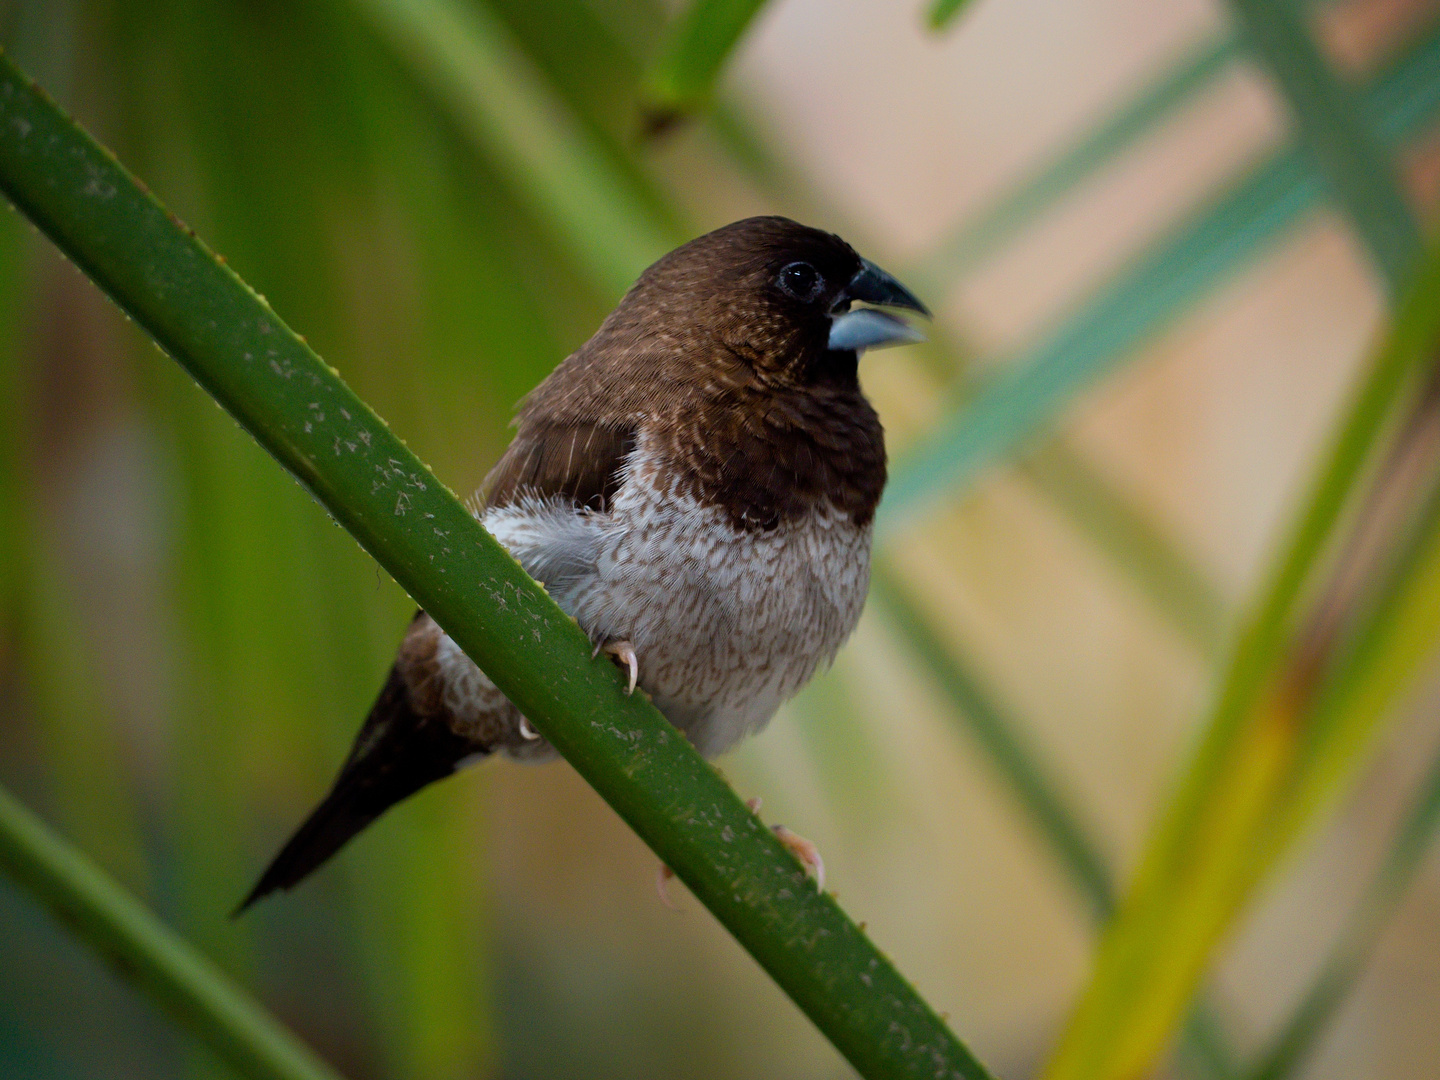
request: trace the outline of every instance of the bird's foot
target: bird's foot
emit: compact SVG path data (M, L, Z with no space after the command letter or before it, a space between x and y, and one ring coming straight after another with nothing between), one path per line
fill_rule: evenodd
M801 864L807 873L813 873L816 879L817 891L823 891L825 879L824 863L817 846L811 841L793 832L783 825L772 825L772 830L781 843ZM746 801L746 807L758 816L762 803L761 798L757 796Z
M780 843L795 857L807 874L814 874L818 890L823 892L825 880L824 864L818 848L813 842L795 833L783 825L778 824L771 827ZM677 910L667 891L667 883L676 876L671 868L662 863L657 872L656 887L660 900L668 909ZM763 802L759 796L746 800L747 809L758 815Z
M679 910L668 895L667 886L668 881L676 876L671 868L662 863L658 870L656 878L656 887L657 893L663 905L672 910Z
M628 675L627 694L633 694L637 683L638 675L638 660L632 643L627 640L605 642L601 648L619 664L626 668Z
M793 832L782 824L772 825L772 830L783 846L797 859L808 874L813 874L816 880L817 891L823 892L825 881L825 868L818 847L810 840Z

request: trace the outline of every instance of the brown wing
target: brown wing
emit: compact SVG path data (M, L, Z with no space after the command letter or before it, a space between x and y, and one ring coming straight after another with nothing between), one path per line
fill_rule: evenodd
M506 506L528 493L543 498L565 497L578 506L604 511L619 487L621 466L635 445L635 427L581 422L551 422L529 419L522 422L520 431L485 480L482 490L486 506Z

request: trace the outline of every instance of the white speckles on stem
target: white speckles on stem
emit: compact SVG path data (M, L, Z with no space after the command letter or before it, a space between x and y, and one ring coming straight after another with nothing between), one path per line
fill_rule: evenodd
M114 197L117 189L100 172L98 166L87 163L86 170L90 174L90 178L83 191L85 195L102 201L106 201Z

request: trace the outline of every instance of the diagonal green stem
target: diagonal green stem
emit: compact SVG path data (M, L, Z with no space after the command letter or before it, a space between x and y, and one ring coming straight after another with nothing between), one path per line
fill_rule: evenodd
M1392 295L1405 286L1408 272L1424 252L1420 229L1402 194L1395 168L1383 146L1367 124L1353 90L1338 79L1303 22L1307 9L1286 0L1232 0L1231 4L1251 46L1275 78L1295 116L1301 138L1378 263Z
M214 964L161 923L88 858L66 843L4 790L0 788L0 867L46 906L70 930L85 940L114 970L133 981L197 1035L213 1052L243 1075L258 1080L338 1080L338 1075L235 985Z
M1294 145L1261 163L1143 253L1055 331L1003 365L1003 370L971 399L967 398L918 446L896 461L879 524L881 536L903 527L941 497L972 480L986 465L1013 451L1045 428L1074 397L1170 324L1307 212L1324 195L1324 183ZM1430 35L1365 90L1362 100L1367 117L1388 146L1416 130L1440 109L1440 81L1433 76L1440 59L1440 34L1432 29Z
M1018 460L1022 471L1117 566L1125 569L1135 585L1194 648L1207 660L1217 660L1224 645L1226 618L1223 603L1216 587L1148 515L1144 514L1058 437L1040 445Z
M1021 230L1052 208L1060 199L1151 132L1224 72L1236 56L1236 40L1229 35L1203 41L1098 125L1007 189L977 213L967 216L906 272L906 278L936 297L947 292L959 276L995 252Z
M659 54L650 66L645 79L646 126L655 131L663 130L683 115L704 105L711 95L721 69L764 4L766 0L691 0L670 29Z
M1114 879L1098 846L1088 833L1037 749L1029 743L1022 723L1005 708L963 657L939 638L892 569L881 562L872 577L872 600L888 618L894 630L944 692L970 735L981 745L1080 896L1086 901L1096 926L1104 927L1116 914ZM1210 1001L1202 998L1192 1006L1178 1055L1189 1066L1185 1074L1215 1080L1235 1076L1237 1071L1219 1014Z
M881 562L872 574L872 600L878 604L900 637L938 681L966 719L969 731L979 740L1026 810L1087 902L1096 921L1104 924L1115 911L1115 898L1110 874L1099 852L1082 829L1075 811L1064 803L1054 778L1045 774L1034 747L1028 746L1018 723L1003 710L975 673L929 630L925 616L908 597L904 587L889 568Z
M518 181L511 186L518 200L527 205L587 274L617 296L626 290L640 271L673 245L638 196L606 159L603 151L514 42L507 29L484 4L462 4L454 0L353 0L355 6L461 126L463 132Z
M1440 827L1440 754L1436 755L1422 780L1382 867L1371 881L1310 988L1258 1058L1257 1064L1246 1075L1247 1080L1283 1080L1302 1067L1361 973L1366 959L1408 890Z
M646 699L624 695L620 673L604 659L594 661L585 635L386 426L247 286L6 59L0 57L0 189L243 425L444 628L788 993L864 1077L986 1077L983 1067L827 894L817 894L792 856Z

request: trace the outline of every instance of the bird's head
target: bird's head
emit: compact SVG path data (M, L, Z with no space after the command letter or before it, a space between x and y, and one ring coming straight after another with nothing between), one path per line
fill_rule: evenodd
M701 346L698 355L712 354L716 345L749 366L763 383L793 383L854 378L858 354L866 349L923 340L923 335L905 321L876 307L907 309L929 317L927 308L892 276L858 254L840 237L776 216L747 218L706 234L673 251L645 271L619 311L639 320L628 328L641 331L651 341L686 353L690 344ZM851 308L856 301L875 307Z

